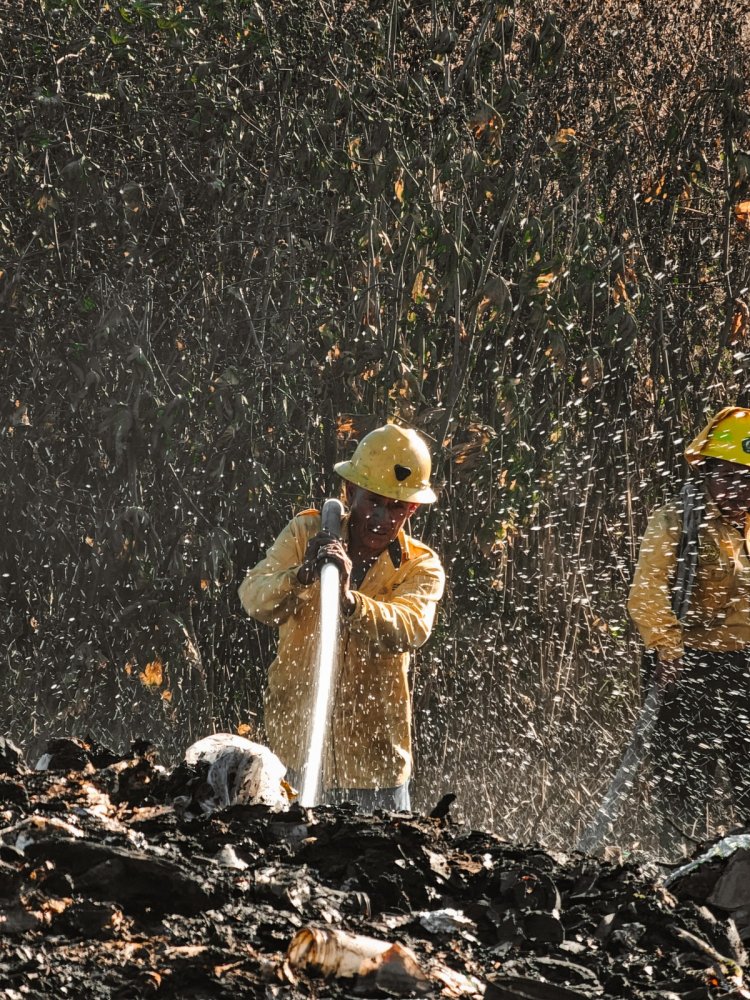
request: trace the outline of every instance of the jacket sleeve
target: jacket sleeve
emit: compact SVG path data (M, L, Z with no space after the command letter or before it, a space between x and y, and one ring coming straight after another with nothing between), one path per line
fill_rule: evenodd
M301 517L295 517L284 529L267 551L264 559L248 573L238 590L240 601L249 616L266 624L279 625L291 615L298 600L310 599L312 587L304 587L297 579L297 572L303 560L309 535Z
M681 529L679 515L669 507L664 507L655 512L650 519L641 542L639 556L628 600L628 610L640 633L646 648L655 648L663 659L672 659L682 657L684 650L682 626L672 609L672 586L677 567L677 558Z
M415 560L415 567L396 588L390 600L380 601L353 590L355 606L347 621L351 630L367 638L376 651L394 653L411 651L421 646L428 638L433 626L437 604L443 594L445 579L444 571L436 556Z

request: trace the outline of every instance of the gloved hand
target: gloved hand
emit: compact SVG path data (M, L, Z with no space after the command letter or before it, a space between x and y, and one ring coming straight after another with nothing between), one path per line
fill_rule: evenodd
M352 563L341 541L326 531L321 531L312 537L308 543L303 562L298 571L297 577L302 586L310 586L316 577L320 576L320 569L323 563L329 561L335 563L339 568L340 572L342 595L349 594Z

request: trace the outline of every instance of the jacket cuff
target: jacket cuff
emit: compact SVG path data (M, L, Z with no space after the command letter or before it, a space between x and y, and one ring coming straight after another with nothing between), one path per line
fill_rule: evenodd
M684 644L682 632L679 628L674 630L654 631L645 641L645 645L650 649L654 649L657 653L660 659L667 661L681 658L684 654Z
M350 592L354 600L354 605L350 613L342 616L347 623L355 623L360 622L366 617L365 604L361 594L358 591L354 590Z

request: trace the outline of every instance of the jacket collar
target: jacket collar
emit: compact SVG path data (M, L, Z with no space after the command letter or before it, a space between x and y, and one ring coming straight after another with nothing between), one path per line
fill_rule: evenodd
M388 549L391 560L393 564L394 568L399 568L403 562L409 559L409 554L407 538L402 529L398 536L390 544Z

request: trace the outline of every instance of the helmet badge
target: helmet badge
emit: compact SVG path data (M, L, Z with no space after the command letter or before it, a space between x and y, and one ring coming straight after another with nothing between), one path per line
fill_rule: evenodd
M402 482L410 476L413 471L409 468L399 464L394 465L394 473L396 478L398 482Z

